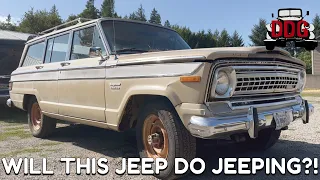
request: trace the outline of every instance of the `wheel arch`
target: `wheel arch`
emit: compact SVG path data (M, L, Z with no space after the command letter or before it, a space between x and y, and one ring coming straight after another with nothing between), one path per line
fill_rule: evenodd
M164 102L173 107L175 107L177 102L175 101L171 101L173 100L169 97L163 94L152 94L148 93L150 94L132 94L128 99L126 102L121 114L118 129L120 131L124 131L131 128L135 127L139 114L144 106L148 103L154 101L160 101Z

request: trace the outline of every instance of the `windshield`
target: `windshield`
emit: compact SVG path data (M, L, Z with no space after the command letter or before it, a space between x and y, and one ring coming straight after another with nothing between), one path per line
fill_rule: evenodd
M129 53L136 53L158 51L179 50L186 49L190 49L189 45L183 40L179 34L172 30L151 25L132 22L120 21L113 21L107 20L102 22L102 26L112 52L113 53L117 52L118 54Z
M293 9L295 10L279 10L278 18L279 17L302 17L302 11L298 9Z

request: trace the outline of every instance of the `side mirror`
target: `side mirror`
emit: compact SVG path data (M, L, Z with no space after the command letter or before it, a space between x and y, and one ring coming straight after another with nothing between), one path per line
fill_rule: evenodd
M272 13L272 19L274 17L274 13Z
M308 16L309 15L309 11L306 11L306 15Z
M89 54L91 57L100 56L101 58L102 54L102 49L99 47L91 47L90 50Z
M101 47L91 47L90 49L89 56L92 57L100 57L102 58L98 61L102 62L107 60L108 58L109 57L105 58L104 58L102 54L102 50Z

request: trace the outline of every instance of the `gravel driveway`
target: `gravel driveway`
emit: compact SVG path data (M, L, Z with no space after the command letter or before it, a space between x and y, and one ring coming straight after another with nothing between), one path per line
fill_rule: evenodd
M25 113L21 111L5 108L0 109L0 159L4 157L8 159L12 157L16 159L20 157L32 157L35 161L35 169L39 169L42 163L42 158L47 158L48 164L48 169L54 171L54 175L50 176L37 176L23 175L23 169L18 176L12 175L5 175L3 166L0 166L0 179L64 179L68 178L73 179L96 179L100 178L109 179L156 179L152 176L132 176L126 175L120 176L115 174L115 169L121 168L121 161L123 157L138 157L135 141L135 133L132 131L121 133L106 130L82 125L59 124L53 136L46 140L34 138L30 135L28 127ZM307 97L308 101L314 104L315 108L315 113L312 117L309 124L305 125L300 121L296 121L290 126L288 130L282 132L281 139L274 147L263 153L252 152L248 152L231 143L219 141L214 141L206 142L198 152L198 156L206 161L206 171L201 176L190 175L183 179L284 179L319 179L319 176L302 174L293 176L289 174L283 175L279 174L275 175L265 175L264 172L259 172L255 175L234 176L228 175L212 175L211 169L219 167L217 163L219 157L275 157L276 159L297 157L302 159L306 157L313 158L320 158L320 122L318 118L320 114L320 98L316 97ZM71 165L71 175L65 176L65 168L64 164L58 161L63 157L68 157L81 158L83 161L87 158L99 158L104 157L108 159L109 172L106 176L94 175L85 175L85 171L82 171L82 175L76 175L75 170L75 164Z

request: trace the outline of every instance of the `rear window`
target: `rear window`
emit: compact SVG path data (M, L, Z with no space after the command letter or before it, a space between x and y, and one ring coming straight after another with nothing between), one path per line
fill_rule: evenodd
M45 42L40 42L29 46L28 50L23 63L22 65L23 67L28 66L36 65L38 64L42 64L43 62L43 58L45 46Z

